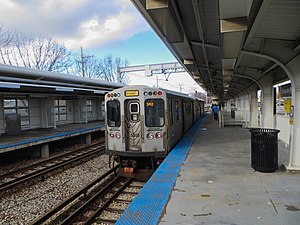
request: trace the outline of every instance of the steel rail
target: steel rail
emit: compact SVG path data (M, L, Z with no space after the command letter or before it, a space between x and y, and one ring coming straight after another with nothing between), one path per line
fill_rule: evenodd
M96 210L84 223L84 225L88 225L92 224L99 215L112 203L114 199L122 193L125 188L129 186L129 185L133 180L133 178L128 178L125 182L120 189L119 189L111 196L105 201L103 205ZM97 222L101 221L101 219L97 220ZM104 221L103 219L102 223Z
M78 152L84 151L84 150L92 147L95 146L99 145L99 143L94 143L96 144L94 144L77 149L71 152L68 152L57 155L44 160L33 164L22 168L17 170L14 170L8 173L0 175L0 181L8 177L10 177L14 175L14 174L21 173L27 170L33 169L37 167L41 166L45 164L50 163L53 161L58 160L63 157L67 157L73 155ZM100 143L101 145L103 142Z
M91 182L85 187L81 189L81 190L69 197L67 199L60 203L49 211L35 220L35 221L30 224L33 225L38 225L43 223L44 222L45 222L51 217L67 206L77 198L87 193L89 189L96 185L100 182L102 181L110 175L114 173L118 168L118 165L116 166L97 178Z
M60 223L60 225L68 225L72 223L83 213L90 207L90 205L100 198L102 197L115 187L119 182L123 180L123 178L119 177L117 177L114 179L108 184L99 191L87 201L83 204L82 204L80 208L79 208L65 219L65 220ZM130 180L132 179L128 179L126 180Z
M13 180L6 181L2 181L2 184L0 184L0 192L2 192L17 185L46 174L60 168L77 161L83 159L92 155L100 152L104 152L106 146L102 145L98 147L98 148L87 151L82 154L75 155L74 157L70 158L66 157L65 160L59 161L59 158L56 159L57 162L53 166L54 160L52 161L52 165L50 161L43 164L40 164L34 168L42 167L42 168L34 171L32 172L31 170L35 167L30 167L30 169L22 171L23 175L15 177L19 173L13 173L16 175L11 179ZM31 171L28 173L25 173L26 171ZM51 165L46 165L49 164Z

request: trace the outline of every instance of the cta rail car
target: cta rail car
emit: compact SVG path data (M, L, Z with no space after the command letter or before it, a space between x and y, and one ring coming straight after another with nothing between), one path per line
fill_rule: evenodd
M150 177L153 172L187 130L204 114L204 102L187 96L181 93L144 86L129 86L117 89L105 95L106 127L106 152L115 160L119 162L120 168L119 174L123 176L129 176L141 179Z

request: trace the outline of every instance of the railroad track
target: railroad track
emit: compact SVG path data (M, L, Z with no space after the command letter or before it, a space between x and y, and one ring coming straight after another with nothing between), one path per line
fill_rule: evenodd
M130 178L124 178L116 176L114 172L117 170L118 166L117 166L92 182L86 187L67 199L47 213L33 222L32 225L43 224L58 224L62 225L71 224L114 224L118 219L143 186L145 182L137 182ZM106 177L107 179L105 183L101 183ZM100 181L101 185L98 185Z
M71 152L65 153L31 165L18 170L7 173L0 176L0 193L11 188L23 183L29 181L38 177L42 177L53 171L68 165L75 162L86 158L95 154L104 153L105 147L103 143L97 143L75 150Z

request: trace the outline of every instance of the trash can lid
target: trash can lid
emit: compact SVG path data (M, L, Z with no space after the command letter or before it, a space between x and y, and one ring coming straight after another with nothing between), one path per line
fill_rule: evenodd
M276 134L280 132L281 131L277 129L265 128L251 128L248 130L252 133L276 133Z

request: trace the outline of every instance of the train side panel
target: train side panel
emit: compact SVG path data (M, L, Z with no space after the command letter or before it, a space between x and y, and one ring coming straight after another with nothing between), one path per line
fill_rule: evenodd
M182 99L176 96L170 95L167 96L168 102L168 118L169 116L168 122L169 126L168 127L168 150L170 150L178 141L182 136L183 132L183 116L182 103Z
M193 101L189 99L184 99L183 102L183 116L184 124L183 133L186 133L189 128L193 125L193 116L194 118L193 112L194 108Z

